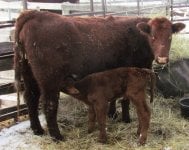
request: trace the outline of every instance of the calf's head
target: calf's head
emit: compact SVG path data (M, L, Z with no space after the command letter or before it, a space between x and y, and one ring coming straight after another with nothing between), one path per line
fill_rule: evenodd
M180 31L185 28L185 24L181 23L174 23L174 24L166 18L162 17L163 18L156 18L152 19L148 22L142 22L137 24L137 27L141 33L142 34L148 37L148 41L153 51L154 57L155 57L155 61L160 64L164 64L168 63L169 59L169 52L171 44L172 36L173 33L176 33Z

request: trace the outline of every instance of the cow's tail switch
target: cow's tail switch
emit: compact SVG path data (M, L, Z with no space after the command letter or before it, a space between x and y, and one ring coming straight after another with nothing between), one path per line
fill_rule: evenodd
M20 45L16 42L14 46L14 62L15 78L15 85L17 92L17 122L18 120L20 110L19 109L20 103L20 99L21 83L21 66L22 58L20 54Z

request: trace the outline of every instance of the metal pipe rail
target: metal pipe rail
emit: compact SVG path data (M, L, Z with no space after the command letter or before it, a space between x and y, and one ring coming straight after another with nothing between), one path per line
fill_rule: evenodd
M18 114L17 106L12 106L14 107L3 108L5 109L0 109L0 122L10 119L12 119L12 118L16 120L18 120L19 115L18 117L17 113ZM19 113L20 117L21 115L25 115L28 114L28 110L26 104L21 104L23 105L20 105Z

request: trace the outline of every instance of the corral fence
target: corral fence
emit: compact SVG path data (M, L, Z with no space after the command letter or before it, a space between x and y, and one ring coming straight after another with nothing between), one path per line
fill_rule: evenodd
M46 10L58 13L69 16L83 16L81 15L93 16L122 15L143 15L151 13L158 13L153 11L155 9L164 10L165 15L170 16L171 21L189 21L189 0L182 1L166 0L137 0L133 1L125 0L80 0L80 3L76 4L64 3L41 3L27 2L26 0L18 1L15 0L13 4L8 5L7 6L8 2L0 1L0 11L4 11L7 12L8 21L0 21L0 28L1 30L6 28L13 27L15 22L15 19L22 10L29 9ZM13 69L13 42L9 41L4 42L0 42L0 72L2 71L9 70ZM27 113L27 109L25 104L19 105L19 113L18 110L18 106L14 106L2 109L0 107L0 122L14 117L16 121L18 116ZM15 91L13 82L10 83L0 84L0 95L14 93Z

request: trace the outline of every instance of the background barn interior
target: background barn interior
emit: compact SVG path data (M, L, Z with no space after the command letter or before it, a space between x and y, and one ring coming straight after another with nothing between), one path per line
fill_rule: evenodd
M169 86L161 87L161 93L157 93L154 103L150 105L152 109L152 118L147 145L143 147L138 147L136 143L137 139L135 132L137 127L137 120L135 112L131 107L131 113L133 120L131 124L126 124L119 122L120 116L116 121L108 120L107 125L109 140L108 145L102 145L96 142L98 131L92 134L87 134L87 108L83 103L79 102L68 96L62 93L60 103L58 117L60 126L67 139L66 142L55 143L50 140L49 137L38 137L33 135L29 129L29 122L20 123L8 129L4 128L8 124L13 123L12 119L7 121L0 122L0 146L4 149L26 149L29 147L32 149L101 149L168 149L187 149L189 146L188 142L189 138L189 125L188 120L184 119L180 116L178 101L181 95L189 93L188 82L184 85L177 80L177 77L174 77L175 73L171 70L175 62L183 63L184 61L188 62L189 55L188 48L188 34L189 29L188 25L189 15L189 0L82 0L78 3L72 4L68 2L64 3L33 3L24 1L12 0L1 1L0 2L0 26L12 24L6 21L14 20L23 9L54 10L63 15L82 15L86 16L99 15L103 16L108 15L133 15L148 16L152 17L157 16L167 16L173 21L181 20L186 24L186 29L180 34L174 36L170 53L171 61L169 65L165 67L167 80L162 82L163 85L167 81ZM12 82L14 81L14 73L10 64L8 68L4 68L4 64L5 60L11 60L12 56L12 53L1 53L0 60L0 85L9 85L7 86L1 86L0 97L1 102L0 115L3 116L3 108L17 105L15 93L12 93ZM12 39L9 35L15 27L8 27L6 28L0 28L0 52L12 49ZM174 92L167 89L170 89L172 84L176 88ZM189 68L185 68L184 73L188 73ZM154 65L157 71L159 70L158 66ZM118 113L120 113L120 107L118 104ZM5 96L4 93L11 93L11 94ZM23 116L21 119L26 120ZM40 117L43 121L43 116ZM168 94L164 92L167 90Z

